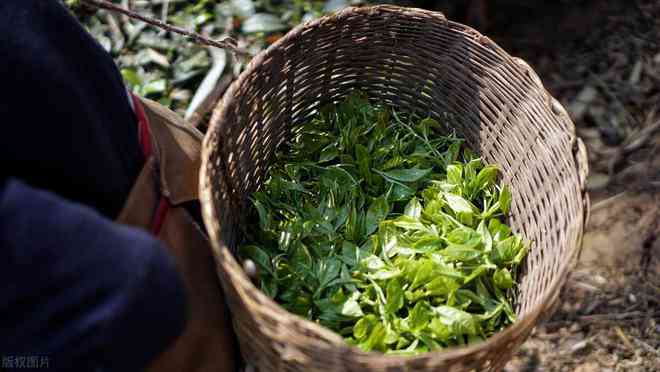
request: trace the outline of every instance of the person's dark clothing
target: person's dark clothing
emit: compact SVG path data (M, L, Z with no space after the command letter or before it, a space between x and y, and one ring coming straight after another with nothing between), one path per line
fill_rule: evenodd
M0 5L0 76L3 87L0 93L0 119L2 123L2 144L0 148L0 177L16 176L35 187L47 189L68 199L91 206L106 216L113 218L117 216L143 163L137 139L136 119L130 106L121 77L112 59L57 0L1 0Z
M0 354L3 358L34 355L47 356L50 369L61 371L139 371L183 330L185 316L184 289L171 257L160 243L145 232L113 223L88 207L67 201L49 192L37 190L13 179L5 183L0 194L0 244L2 255L0 262L0 281L3 285L0 307Z
M0 119L2 127L0 138L0 281L3 289L0 295L0 370L25 370L25 358L40 356L41 366L60 371L140 371L182 332L186 319L186 304L183 283L171 257L160 242L145 232L113 223L121 208L144 161L138 143L136 121L121 78L111 58L67 11L58 0L0 0Z

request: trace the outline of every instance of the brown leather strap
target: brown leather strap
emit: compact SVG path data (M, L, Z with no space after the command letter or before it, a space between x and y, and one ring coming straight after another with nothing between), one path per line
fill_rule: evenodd
M197 130L185 124L184 120L170 110L155 102L147 99L141 99L149 122L152 139L153 152L158 162L160 182L163 194L167 197L172 205L176 205L198 199L198 189L199 169L201 165L200 153L201 149L202 134Z
M149 371L160 372L187 372L236 371L236 355L235 339L223 293L215 269L215 265L208 240L183 207L182 203L197 200L197 183L200 164L199 154L201 133L186 127L177 115L152 101L141 99L150 127L153 156L149 158L138 177L117 222L150 230L161 200L166 197L169 211L163 215L162 224L157 235L164 243L176 261L184 280L188 299L189 319L183 334L166 350L152 362Z

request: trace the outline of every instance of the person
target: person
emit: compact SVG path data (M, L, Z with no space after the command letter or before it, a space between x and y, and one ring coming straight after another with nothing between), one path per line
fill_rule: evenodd
M222 292L215 273L211 251L202 230L197 196L200 134L163 106L128 93L110 55L89 35L59 0L4 0L0 2L0 120L3 126L0 140L0 280L3 284L0 300L0 370L12 371L32 368L65 371L234 371L237 366L234 338Z

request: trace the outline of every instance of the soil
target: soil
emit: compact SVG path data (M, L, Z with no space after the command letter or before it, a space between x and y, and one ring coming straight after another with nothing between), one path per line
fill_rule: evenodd
M447 13L448 17L472 24L513 55L521 57L534 67L549 92L567 108L588 148L590 164L588 186L592 202L592 211L585 235L581 257L563 292L559 306L551 318L537 327L515 357L506 367L505 371L660 371L660 114L660 5L658 1L542 1L484 0L485 6L475 18L474 12L459 12L446 1L436 1L434 7Z

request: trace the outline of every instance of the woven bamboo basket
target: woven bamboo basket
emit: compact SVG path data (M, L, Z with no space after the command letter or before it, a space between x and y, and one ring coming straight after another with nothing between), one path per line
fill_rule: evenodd
M299 26L253 59L215 110L203 146L203 161L200 184L204 218L213 246L217 270L230 307L243 356L261 371L460 371L501 369L535 326L551 310L578 254L589 205L585 187L587 161L585 149L563 107L544 89L538 77L524 61L510 56L491 40L465 25L449 21L438 12L388 6L353 8ZM238 225L257 222L245 220L248 197L264 181L271 156L296 126L309 120L321 105L339 100L356 87L400 110L439 118L450 113L456 133L488 162L501 165L504 182L512 188L513 198L509 222L513 229L534 243L522 269L516 293L515 308L518 318L514 324L485 341L474 345L408 357L366 353L346 344L340 336L312 322L287 312L253 285L232 254L240 238Z

